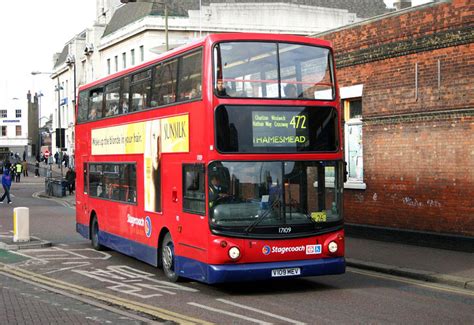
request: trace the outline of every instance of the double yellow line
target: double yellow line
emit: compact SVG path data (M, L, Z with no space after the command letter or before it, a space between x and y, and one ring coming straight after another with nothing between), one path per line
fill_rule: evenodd
M89 298L131 310L149 315L164 320L175 322L175 323L188 325L195 324L202 324L209 325L214 324L209 322L177 313L161 308L141 303L132 301L128 299L122 298L99 291L58 280L47 277L39 274L0 263L0 271L4 273L13 275L17 277L37 283L45 286L64 291L70 294Z

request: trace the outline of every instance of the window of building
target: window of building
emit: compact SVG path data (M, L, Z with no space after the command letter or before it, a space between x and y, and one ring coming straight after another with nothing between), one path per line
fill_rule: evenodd
M345 152L345 159L347 163L348 183L356 183L363 184L363 147L362 140L363 142L362 133L362 98L352 98L350 99L343 100L344 118L345 123L344 126Z
M131 54L130 52L131 56L131 64L132 66L135 65L135 49L131 49Z
M84 60L82 63L81 61L82 71L82 76L83 80L87 80L87 74L86 63Z
M15 110L16 119L17 118L21 118L22 114L21 109L19 109Z
M122 55L123 69L126 69L127 65L127 61L126 63L127 58L126 57L126 53L124 52L123 51Z
M115 56L114 60L115 58L115 72L119 71L118 70L119 65L118 62L118 56Z
M1 136L7 136L7 126L2 126L1 129Z
M144 47L143 45L139 47L140 51L140 61L143 62L144 60Z
M107 59L107 73L110 74L111 74L111 63L110 59Z
M204 165L200 164L184 164L183 167L183 211L186 211L192 213L204 215L205 213L205 202L204 179Z
M7 118L7 110L0 110L0 117L3 118Z
M17 137L22 135L22 130L21 125L17 125L16 128L16 135Z

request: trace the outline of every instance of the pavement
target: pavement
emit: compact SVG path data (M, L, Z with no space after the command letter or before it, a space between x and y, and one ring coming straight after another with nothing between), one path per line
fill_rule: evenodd
M474 254L469 252L454 251L445 249L418 246L409 244L381 241L365 238L357 238L346 235L346 259L348 267L373 271L419 280L467 289L474 291ZM52 197L40 192L39 198L52 200L64 206L75 208L75 196L69 194L63 197ZM14 243L8 242L0 236L0 248L11 249L31 248L32 243ZM35 183L45 183L45 177L32 177L28 177L28 182ZM47 245L47 239L38 239L38 248ZM53 167L53 176L60 177L60 169Z

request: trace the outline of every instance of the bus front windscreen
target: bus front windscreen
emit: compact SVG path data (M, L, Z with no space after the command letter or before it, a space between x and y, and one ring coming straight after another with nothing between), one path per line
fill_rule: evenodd
M267 106L245 106L227 105L218 107L215 112L216 128L216 139L217 149L223 153L274 153L279 152L284 153L311 152L336 152L338 147L338 126L336 109L329 107L289 107Z
M209 167L209 210L211 229L216 233L251 237L260 236L269 237L285 235L290 236L300 236L304 234L312 234L329 229L340 226L342 222L342 196L341 179L342 163L334 161L279 161L225 162L212 162Z

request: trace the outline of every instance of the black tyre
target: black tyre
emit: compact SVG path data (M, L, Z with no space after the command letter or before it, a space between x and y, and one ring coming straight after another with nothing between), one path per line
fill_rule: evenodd
M104 246L102 246L99 242L99 225L97 219L98 218L94 215L92 218L91 227L91 244L94 249L98 251L100 251L104 250Z
M175 271L175 264L174 245L170 233L167 233L163 239L161 246L161 261L164 273L167 278L170 282L174 282L178 281L179 277Z

